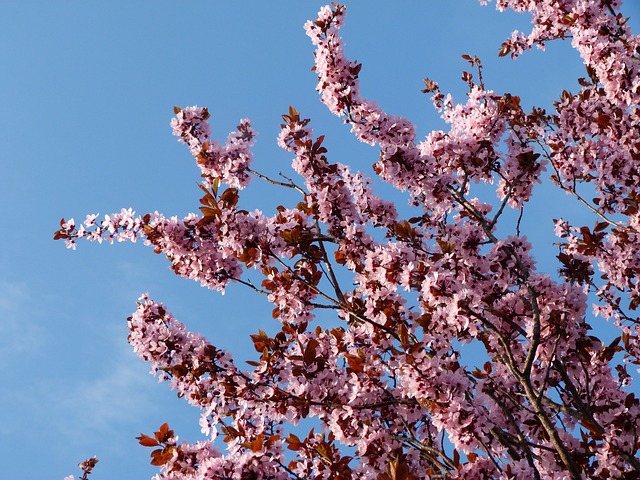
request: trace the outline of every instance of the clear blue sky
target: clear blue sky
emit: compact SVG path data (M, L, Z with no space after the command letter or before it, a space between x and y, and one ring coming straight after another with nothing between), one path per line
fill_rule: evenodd
M81 219L88 213L106 214L130 206L140 213L157 210L181 216L198 209L198 172L185 146L178 144L169 127L173 106L209 106L215 136L223 139L242 117L249 117L260 135L255 149L256 169L267 172L287 171L290 157L275 144L281 114L291 105L312 119L317 134L326 133L331 159L356 164L368 174L378 152L353 140L345 126L319 103L312 66L312 47L301 26L325 3L317 1L243 2L148 0L97 2L74 0L0 0L0 163L0 246L0 458L3 464L0 477L8 479L62 479L66 474L78 475L77 462L95 454L101 459L92 480L150 478L157 470L148 465L148 449L138 446L134 436L151 432L166 420L185 440L199 440L198 413L176 398L174 393L147 374L148 366L137 359L126 342L126 321L143 291L167 305L177 318L241 358L249 358L252 349L248 336L259 328L270 329L269 305L236 286L223 297L171 274L164 259L141 245L98 245L81 243L75 253L51 239L61 217ZM347 3L346 52L363 63L362 92L391 112L414 119L422 135L441 124L426 95L419 93L426 75L462 101L465 86L458 78L466 65L460 54L476 54L484 61L486 84L495 90L520 95L526 105L549 106L564 88L577 89L576 78L585 74L578 56L567 44L551 43L546 54L531 52L516 62L496 57L501 43L515 28L528 28L528 16L500 13L473 0L389 3L376 0ZM525 218L525 230L536 241L551 242L553 209L574 206L568 198L542 192ZM270 212L280 200L279 192L255 181L241 198L245 206ZM624 12L632 17L636 32L640 32L640 7L636 0L629 0ZM543 268L552 251L548 242L537 247Z

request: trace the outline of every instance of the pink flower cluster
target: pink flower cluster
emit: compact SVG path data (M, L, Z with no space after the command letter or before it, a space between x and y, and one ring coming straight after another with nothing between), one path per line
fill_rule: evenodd
M176 116L171 122L174 136L182 137L180 141L188 145L192 155L196 158L205 179L212 181L216 178L233 187L243 188L248 184L250 177L247 171L252 161L251 148L255 134L248 119L241 120L236 130L229 135L225 145L221 145L210 138L211 130L207 120L210 116L207 109L194 106L183 109L176 108Z
M376 196L370 178L346 165L329 162L323 136L313 137L310 121L290 107L277 142L294 156L292 166L305 185L272 180L250 169L253 130L244 120L223 146L212 140L207 108L178 108L171 126L196 159L204 177L201 215L167 218L157 212L141 217L126 209L99 222L93 214L81 225L63 219L55 236L74 248L77 239L118 241L139 239L167 257L176 273L218 291L234 280L268 299L280 327L273 336L261 331L251 336L257 355L244 372L227 355L178 322L163 306L143 295L129 323L129 340L140 358L202 413L200 424L208 440L194 444L165 442L153 459L165 479L346 479L410 480L420 478L475 479L527 479L635 478L640 475L640 402L627 388L633 378L626 363L640 364L640 318L633 313L640 305L640 191L640 156L638 42L616 12L617 1L569 0L497 0L498 8L532 12L534 27L529 35L515 34L501 52L516 57L531 46L570 36L589 68L580 93L563 92L553 114L537 108L525 111L517 96L499 94L471 81L465 103L456 103L432 81L424 82L449 129L432 132L419 143L410 120L390 115L360 95L360 65L347 59L340 33L347 9L341 5L326 6L305 28L314 45L319 94L331 112L346 119L357 139L381 148L374 173L407 194L418 215L404 220L393 203ZM585 205L597 220L593 228L558 220L560 280L538 271L528 239L503 214L506 209L523 210L548 168L553 183ZM274 216L238 209L238 189L247 185L251 174L301 194L296 207L278 206ZM595 294L597 315L614 319L619 336L607 343L590 333L588 294ZM596 199L585 199L580 190L583 183L593 183ZM477 184L495 185L495 194L482 199ZM333 323L315 320L318 311L335 313ZM468 359L468 348L484 360ZM478 59L467 57L472 66L482 68ZM157 444L150 436L140 443ZM230 187L219 193L220 182Z

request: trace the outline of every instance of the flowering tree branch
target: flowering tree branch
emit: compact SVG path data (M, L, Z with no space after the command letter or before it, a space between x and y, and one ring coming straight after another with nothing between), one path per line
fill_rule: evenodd
M502 45L499 55L517 57L533 46L568 38L584 60L589 78L579 79L580 92L562 92L552 114L535 107L526 112L517 96L487 90L478 57L462 56L478 73L462 73L469 90L465 103L456 103L430 79L424 85L449 128L418 141L412 122L389 114L360 94L359 75L363 66L347 58L340 33L347 9L338 3L325 7L304 27L315 47L315 71L322 103L349 125L356 138L380 150L372 171L405 194L418 214L406 220L392 202L376 196L371 178L347 165L330 162L323 135L314 136L309 121L291 106L283 118L278 144L293 157L292 167L301 180L276 181L253 169L251 149L255 135L248 120L242 120L223 145L212 138L206 107L176 108L172 129L195 158L202 174L200 212L180 219L155 213L139 216L127 209L98 221L92 214L80 225L63 219L55 236L75 249L77 239L143 242L168 258L175 273L219 292L235 281L268 298L280 329L272 336L261 330L251 336L257 356L247 372L237 367L231 356L180 324L163 305L143 295L129 322L129 340L140 357L184 399L201 410L201 422L207 441L180 444L166 423L152 436L138 436L165 479L367 478L386 480L485 478L636 478L640 473L640 401L626 388L632 379L625 364L640 365L640 318L633 314L640 305L640 219L639 38L631 34L614 1L551 1L497 0L497 8L531 12L534 27L530 34L516 33ZM538 271L527 238L520 234L520 221L537 183L547 182L572 195L596 217L595 227L577 226L557 219L559 279ZM278 206L274 215L240 209L237 202L252 177L299 192L302 201L292 207ZM609 345L589 333L588 293L595 293L594 313L612 321L619 334ZM463 354L470 343L481 349L485 365L463 365ZM315 325L315 309L336 312L333 326ZM476 183L495 185L495 198L477 198ZM595 198L589 203L576 189L585 182L594 186ZM307 418L314 418L323 428L299 432ZM508 225L507 209L519 212L516 225ZM555 175L543 176L549 164Z

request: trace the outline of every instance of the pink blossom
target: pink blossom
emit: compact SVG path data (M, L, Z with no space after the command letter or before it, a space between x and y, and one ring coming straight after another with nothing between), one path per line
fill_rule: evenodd
M298 193L295 207L278 206L273 215L238 208L239 190L247 185L251 175L267 178L251 169L254 130L244 119L223 145L212 139L206 107L177 108L172 131L188 146L203 174L201 212L180 219L156 213L139 216L129 208L102 218L90 214L81 226L63 218L55 237L75 249L76 239L141 242L167 257L175 273L222 293L230 282L238 283L271 302L275 329L250 335L256 354L243 371L230 356L176 320L165 306L143 295L128 322L130 344L156 375L201 412L199 423L207 441L179 444L172 430L162 442L161 479L414 478L484 479L493 478L635 478L639 473L640 402L627 388L633 378L626 365L640 365L640 253L640 145L638 40L615 12L620 2L497 0L496 8L532 13L531 33L515 32L502 46L501 55L514 57L568 36L588 68L579 91L562 93L551 113L535 107L527 112L516 95L498 93L469 78L466 98L457 102L430 80L424 84L447 126L418 140L413 122L388 113L360 94L360 65L348 58L340 32L347 8L337 4L325 7L304 27L314 46L318 94L328 110L349 124L356 139L380 148L373 170L378 177L405 194L415 217L375 193L375 181L351 166L331 161L322 135L314 136L310 121L292 107L284 116L277 144L292 156L292 168L303 180L267 181ZM559 272L539 272L532 245L520 229L520 219L540 182L548 182L586 206L596 222L578 226L565 219L555 220ZM587 316L591 300L594 315L611 320L618 336L608 343L589 332L600 319ZM465 57L474 69L482 69L479 58ZM584 183L595 193L584 197ZM322 428L307 428L309 419Z

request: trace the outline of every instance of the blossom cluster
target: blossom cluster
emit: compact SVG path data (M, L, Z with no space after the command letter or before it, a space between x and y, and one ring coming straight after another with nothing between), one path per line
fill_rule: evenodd
M231 357L179 323L163 305L143 295L129 322L129 341L151 370L200 411L205 442L179 444L167 426L139 441L154 450L152 463L161 467L160 479L353 479L407 480L421 478L474 479L527 479L636 478L640 473L640 401L627 388L632 379L626 364L640 365L640 318L633 313L640 305L640 219L639 43L616 11L619 3L581 0L497 0L498 8L532 12L534 27L529 35L515 33L500 52L517 57L530 47L570 36L585 62L590 79L580 79L581 91L562 93L552 114L535 107L526 112L517 96L497 93L470 79L466 102L457 103L431 80L424 82L449 129L433 131L418 143L412 122L387 113L359 93L360 65L348 59L340 33L347 9L341 5L326 6L305 28L314 45L318 92L327 108L350 125L355 137L381 150L373 172L408 196L418 215L404 219L392 202L376 196L371 178L347 165L330 161L323 135L315 137L309 121L291 106L283 118L278 144L293 157L292 168L303 181L278 182L250 169L253 130L244 119L223 146L212 139L208 109L197 107L177 108L172 128L196 159L203 176L200 214L168 218L158 213L139 216L127 209L98 221L94 214L80 225L64 218L56 235L74 249L77 239L143 242L168 258L175 273L222 292L230 282L238 282L271 302L278 332L251 334L257 357L242 371ZM594 228L557 220L560 277L538 271L529 240L502 215L507 208L522 211L549 169L551 182L581 202L597 219ZM274 215L237 209L240 188L245 187L252 175L297 192L301 199L295 207L278 206ZM590 333L589 293L596 298L595 313L613 319L620 335L608 344ZM484 364L467 363L466 348L480 348ZM494 185L495 195L474 198L477 184ZM317 311L334 311L334 325L315 321ZM583 183L593 184L596 198L586 200L579 189ZM482 68L479 59L464 56L476 68ZM309 418L322 429L307 428Z
M251 148L255 134L248 119L241 120L236 130L229 135L225 145L221 145L210 138L211 129L207 121L210 117L209 110L195 106L182 109L175 107L176 117L170 122L174 135L181 137L180 141L188 145L191 153L196 159L204 178L211 181L217 177L231 186L242 188L248 184L250 177L247 171L252 161Z

